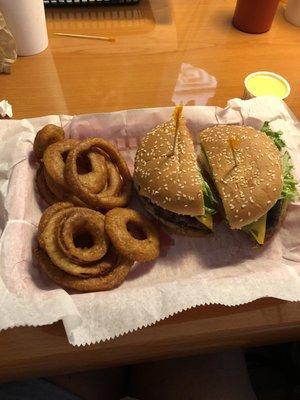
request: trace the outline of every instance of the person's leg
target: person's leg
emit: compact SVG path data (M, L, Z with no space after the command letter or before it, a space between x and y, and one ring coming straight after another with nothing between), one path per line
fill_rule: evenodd
M120 367L84 372L80 372L71 374L56 376L49 378L18 381L0 384L0 400L8 399L11 400L54 400L120 400L125 394L127 376L126 367Z
M237 350L226 352L172 360L161 361L152 363L133 366L131 370L130 383L130 395L140 400L200 400L255 400L256 398L252 389L248 375L242 351Z
M47 379L56 385L61 387L83 400L119 400L125 395L125 391L127 378L127 371L126 367L115 367L117 368L112 368L90 371L80 372L71 374L52 377Z

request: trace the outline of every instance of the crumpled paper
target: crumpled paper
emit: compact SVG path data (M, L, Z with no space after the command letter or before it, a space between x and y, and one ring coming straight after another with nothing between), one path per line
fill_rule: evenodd
M186 63L182 63L180 70L174 90L172 98L173 103L179 105L179 104L202 105L206 105L210 98L214 97L217 86L217 82L216 78L208 73L207 71Z
M13 115L12 108L11 104L6 100L2 100L1 102L0 100L0 117L2 118L9 117L7 118L12 118Z
M15 40L12 34L8 28L4 19L3 15L0 9L0 73L10 74L11 70L11 66L13 62L17 59L16 45Z
M49 324L62 319L70 344L83 345L110 339L152 324L175 313L203 304L218 303L233 306L269 296L292 301L300 301L300 201L289 206L287 217L280 231L273 240L261 248L255 247L249 239L235 231L230 231L222 224L216 227L216 235L206 238L186 238L167 234L161 229L162 249L161 256L157 261L143 264L137 263L122 286L112 291L86 294L70 293L52 283L33 262L32 253L38 223L41 213L39 196L34 192L34 178L36 167L32 161L32 145L36 131L47 123L53 123L64 127L68 136L84 138L91 135L104 137L115 143L126 158L131 169L136 148L143 135L156 125L168 119L172 112L172 107L122 111L112 113L77 116L73 118L65 116L52 116L27 120L0 120L0 228L2 233L0 241L0 329L22 325L38 325ZM243 101L239 99L230 100L226 109L215 107L185 107L184 112L189 128L195 137L200 130L217 123L246 124L259 128L264 120L271 121L271 126L283 130L296 169L294 173L300 182L300 126L283 102L267 97ZM139 207L138 202L133 202L133 207Z

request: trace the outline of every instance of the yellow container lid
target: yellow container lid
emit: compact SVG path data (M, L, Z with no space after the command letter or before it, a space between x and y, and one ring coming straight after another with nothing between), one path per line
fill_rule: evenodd
M275 73L266 71L258 71L250 74L244 79L244 85L245 89L244 98L248 99L259 96L270 95L277 97L283 100L289 96L290 92L290 86L287 80L281 76Z

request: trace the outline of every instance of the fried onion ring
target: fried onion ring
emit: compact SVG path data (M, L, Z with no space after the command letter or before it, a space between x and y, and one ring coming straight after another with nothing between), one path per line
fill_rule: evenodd
M134 260L142 262L146 261L150 261L158 257L160 249L158 233L156 229L151 222L139 213L131 209L121 208L114 208L105 214L105 229L114 247L124 256ZM128 224L131 224L143 232L145 239L137 239L130 233Z
M57 240L57 236L60 224L64 219L69 217L73 213L77 211L82 212L88 212L92 210L77 207L73 207L60 210L51 217L43 230L40 235L40 242L53 263L59 268L67 273L72 275L84 277L93 275L97 275L101 273L103 269L103 265L101 261L87 266L82 266L68 258L62 249L61 249Z
M123 283L133 264L131 260L121 257L118 261L116 267L106 275L89 278L79 278L68 274L56 267L48 256L46 252L41 249L36 249L35 254L40 266L47 275L52 280L57 284L66 288L82 292L89 292L110 290L117 287Z
M41 234L44 230L50 220L57 212L67 208L69 208L73 207L73 204L69 202L58 202L48 207L44 212L40 220L38 227L38 240L41 247L44 247L42 241L40 241L40 238Z
M99 209L108 210L115 207L125 206L130 200L132 186L131 177L126 163L116 148L109 142L101 138L89 138L82 141L69 151L66 162L65 177L67 182L72 189L75 195L77 196L87 204L93 208L99 210ZM116 188L120 185L116 185L115 179L116 175L107 161L109 173L108 186L99 193L92 193L84 186L80 180L80 176L77 170L77 159L84 153L94 148L97 148L106 153L110 160L118 170L118 172L121 177L122 181L117 193Z
M53 181L62 187L68 189L65 184L64 173L65 165L64 156L69 153L72 148L79 142L74 139L68 139L53 144L47 147L44 153L43 159L46 171Z
M64 138L64 132L62 128L58 126L52 124L48 124L38 131L33 144L33 149L34 153L37 158L38 159L42 159L45 151L48 146L52 144L63 140Z
M39 193L45 202L49 205L50 205L54 204L57 200L55 194L51 191L46 182L44 174L44 167L40 166L37 171L36 173L35 182Z
M89 160L91 169L91 171L79 175L79 179L82 185L88 190L92 193L98 193L105 188L107 180L107 168L104 156L99 153L94 151L89 151L86 156Z
M89 263L94 262L102 258L107 252L109 244L109 241L104 228L104 216L100 213L92 210L82 209L79 211L73 211L71 215L60 223L57 239L60 247L67 256L75 261L81 263ZM77 237L81 235L90 237L93 244L89 247L76 247L74 240L77 234Z
M51 192L55 195L56 199L56 201L67 201L67 200L71 195L69 191L59 184L55 182L45 169L44 170L44 175L46 183Z

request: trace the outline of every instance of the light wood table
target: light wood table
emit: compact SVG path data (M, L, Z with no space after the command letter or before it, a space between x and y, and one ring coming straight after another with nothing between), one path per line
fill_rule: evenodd
M170 106L174 88L182 63L187 63L199 67L217 79L217 86L214 96L209 99L208 104L224 106L229 98L243 96L243 78L249 73L256 70L270 70L286 76L291 85L292 90L287 102L296 115L300 116L300 60L299 29L285 22L281 3L271 31L262 35L249 35L238 31L230 25L235 2L231 0L156 0L150 1L142 0L139 6L123 8L92 8L48 10L49 48L41 54L31 57L17 59L10 76L0 76L1 97L9 100L13 106L15 119L50 114L77 114L143 107ZM209 306L196 308L177 315L153 326L105 343L86 347L74 348L68 343L61 323L37 328L26 327L8 330L0 334L0 380L24 377L42 376L105 366L116 365L227 348L300 339L300 304L271 299L262 299L253 303L237 307ZM116 43L53 36L53 32L62 32L116 36Z

